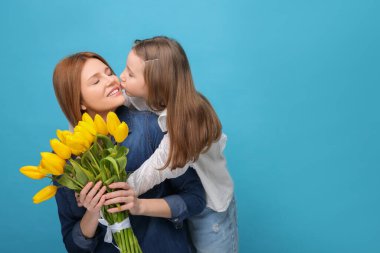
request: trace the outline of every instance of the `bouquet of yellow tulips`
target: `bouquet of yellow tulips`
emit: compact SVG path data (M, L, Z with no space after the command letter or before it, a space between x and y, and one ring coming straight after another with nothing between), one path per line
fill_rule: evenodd
M66 130L65 131L57 130L57 139L50 140L50 144L54 152L42 152L39 166L24 166L19 170L22 174L33 179L41 179L46 177L56 182L61 186L50 185L39 191L33 198L33 202L37 204L42 202L52 197L56 194L58 187L66 187L79 193L87 183L91 181L95 183L100 180L107 186L114 182L125 182L128 176L125 169L127 162L126 154L129 152L127 148L118 144L122 142L127 138L129 129L125 122L121 122L114 112L108 112L106 122L100 115L96 115L93 120L87 113L83 114L82 119L75 127L73 132ZM119 207L119 204L102 207L102 215L104 219L99 220L101 223L108 226L107 233L105 241L112 242L111 234L111 228L119 227L112 235L121 253L137 253L142 252L137 240L129 224L128 212L121 212L112 214L107 212L108 208ZM107 192L113 191L107 187ZM112 137L116 143L113 142Z

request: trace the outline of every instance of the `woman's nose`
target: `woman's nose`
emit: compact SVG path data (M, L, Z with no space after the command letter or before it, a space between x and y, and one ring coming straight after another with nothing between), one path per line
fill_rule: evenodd
M119 84L119 80L117 76L115 75L108 76L107 74L107 86L116 84Z

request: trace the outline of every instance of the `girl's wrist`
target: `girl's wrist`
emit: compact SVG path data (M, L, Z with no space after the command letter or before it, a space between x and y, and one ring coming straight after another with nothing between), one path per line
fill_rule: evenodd
M138 199L137 197L136 205L134 209L135 209L134 211L134 215L145 215L146 211L146 203L145 199Z

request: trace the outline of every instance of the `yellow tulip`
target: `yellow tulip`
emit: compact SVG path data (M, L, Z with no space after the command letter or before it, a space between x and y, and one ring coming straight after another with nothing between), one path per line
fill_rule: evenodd
M107 115L107 128L110 134L114 135L116 129L121 123L117 115L113 112L109 112Z
M94 140L95 139L94 135L93 135L85 128L83 126L77 125L74 129L74 134L78 134L82 136L83 138L87 140L90 145Z
M45 177L46 175L45 173L41 172L41 170L36 166L22 166L24 167L20 168L20 172L24 175L30 178L35 179L41 179Z
M72 135L72 132L68 131L69 130L65 130L63 131L58 129L56 132L56 134L58 138L61 142L65 144L66 142L66 136L71 135Z
M66 161L58 156L58 155L48 152L41 152L41 156L42 158L40 164L40 165L42 168L51 172L51 174L55 175L59 175L63 174L65 163L66 165Z
M78 125L84 127L90 134L95 135L96 135L96 133L95 126L88 123L84 121L79 121Z
M41 165L42 161L39 162L41 163L37 166L39 171L42 171L40 172L45 174L45 175L49 174L53 174L50 170L46 169Z
M116 142L120 143L124 141L128 135L129 130L128 125L124 122L123 122L119 125L118 125L114 133L114 137L116 141Z
M90 147L94 139L95 139L93 135L91 138L92 139L86 139L90 137L87 135L91 135L90 133L86 132L74 132L74 134L73 136L76 141L84 145L86 150Z
M53 153L49 152L42 152L40 153L43 160L47 160L49 163L58 165L63 166L66 164L66 161L57 155Z
M78 135L73 135L71 136L67 136L66 139L66 145L69 146L73 153L74 153L73 150L76 150L81 152L81 153L85 151L88 143L89 142L82 137Z
M83 151L79 150L71 149L72 154L73 154L77 156L78 156L85 151L81 152Z
M107 126L104 120L100 115L96 114L94 120L95 127L97 132L104 135L108 135L108 131Z
M57 139L51 139L50 142L50 144L52 148L55 153L56 154L63 159L69 159L71 156L71 152L70 148L61 142Z
M57 191L57 186L51 185L48 186L42 189L34 195L33 200L34 204L38 204L49 199L55 195Z
M84 113L82 116L82 121L83 121L91 125L91 126L95 126L94 123L93 119L91 117L88 113Z
M54 165L51 164L45 160L41 160L39 166L43 172L47 174L57 175L62 175L64 170L63 167L58 167Z

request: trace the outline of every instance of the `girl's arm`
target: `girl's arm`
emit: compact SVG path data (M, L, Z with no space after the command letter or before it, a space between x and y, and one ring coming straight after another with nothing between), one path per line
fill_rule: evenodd
M170 143L169 135L165 134L161 142L158 147L149 159L144 162L141 166L128 177L127 182L129 186L133 188L138 196L146 192L152 188L156 185L161 183L167 179L176 178L182 175L186 172L189 167L189 163L185 165L185 167L173 170L169 167L161 169L165 164L167 160L169 151Z
M156 185L161 183L166 179L175 178L180 176L185 173L189 166L188 164L184 167L173 170L169 167L162 170L160 170L165 164L167 160L169 151L170 144L169 135L165 134L163 138L158 147L150 158L143 163L140 167L131 174L127 180L128 185L133 188L138 196L143 194L154 187ZM130 108L134 108L140 111L150 111L150 109L142 98L128 96L123 89L123 94L125 99L125 103L124 105Z
M176 194L170 195L160 199L139 199L133 189L129 187L127 183L123 182L114 183L108 186L112 189L116 189L116 191L105 194L107 200L103 205L107 205L119 203L121 204L120 208L114 208L107 210L112 213L128 210L131 214L165 218L169 218L174 223L176 227L182 226L183 220L189 217L200 213L206 207L206 201L205 192L201 182L198 176L194 170L191 168L183 175L169 181Z
M106 201L104 205L118 204L116 203L123 204L118 208L110 208L107 212L113 213L128 210L131 214L136 215L150 216L152 217L171 218L171 211L169 206L167 202L163 199L139 199L136 194L136 193L127 183L123 182L117 182L109 185L109 188L117 190L116 191L105 194Z

